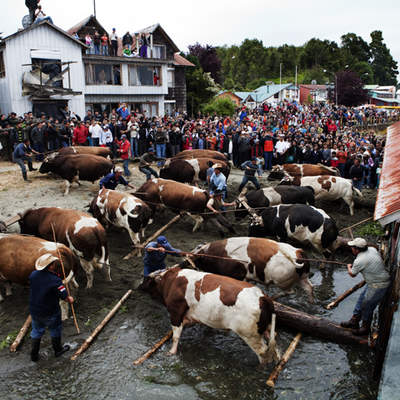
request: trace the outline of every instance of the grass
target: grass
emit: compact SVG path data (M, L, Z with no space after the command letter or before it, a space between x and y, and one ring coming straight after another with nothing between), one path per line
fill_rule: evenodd
M367 223L366 223L355 231L355 236L367 236L380 237L384 235L384 231L382 227L379 223L375 222L369 222Z
M0 342L0 350L2 350L5 348L9 347L14 341L18 333L19 332L15 331L10 333L9 333L4 340Z

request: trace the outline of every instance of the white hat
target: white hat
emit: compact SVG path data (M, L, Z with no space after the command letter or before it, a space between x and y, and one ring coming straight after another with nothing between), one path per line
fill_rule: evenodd
M45 254L44 254L38 258L37 259L35 263L35 269L39 271L44 269L52 263L52 262L60 260L58 258L48 253L47 253Z
M115 173L120 172L118 173L123 173L123 169L120 167L116 167L115 169Z
M352 247L363 248L367 247L367 241L365 239L361 238L358 237L353 240L348 242L348 245Z
M221 169L222 168L221 164L217 163L213 165L212 168L215 169Z

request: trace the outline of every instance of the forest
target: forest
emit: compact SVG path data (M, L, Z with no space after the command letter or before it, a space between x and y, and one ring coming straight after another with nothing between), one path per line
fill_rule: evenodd
M369 43L355 33L348 33L341 36L341 40L339 44L334 41L312 38L302 46L296 46L284 44L278 47L267 47L260 39L246 39L239 45L215 47L207 44L203 45L198 43L188 46L189 52L184 56L195 64L196 68L187 71L188 108L198 110L201 104L207 103L220 89L240 91L251 91L269 81L279 82L282 76L282 83L295 82L296 66L297 68L297 82L309 84L314 81L319 84L334 83L336 73L348 71L356 74L363 84L397 85L398 66L385 43L382 31L371 31Z

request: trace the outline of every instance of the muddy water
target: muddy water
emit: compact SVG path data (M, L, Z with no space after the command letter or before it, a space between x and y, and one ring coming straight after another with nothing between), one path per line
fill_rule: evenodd
M29 361L29 340L25 341L18 353L10 354L7 349L0 350L0 399L11 399L175 399L376 399L377 385L372 381L373 355L369 351L319 340L304 335L286 369L281 374L273 391L264 384L274 366L258 368L256 355L234 334L201 326L188 327L183 331L177 356L167 356L168 344L140 366L134 367L132 363L170 330L168 315L164 307L154 301L146 294L134 291L121 310L106 327L86 353L73 362L65 355L60 360L53 357L48 333L42 341L41 360L36 364ZM121 259L129 250L129 235L117 230L110 230L109 235L113 282L107 282L101 272L95 274L94 288L89 291L84 289L86 281L83 273L79 278L80 286L76 308L82 333L76 336L71 318L64 325L64 339L75 348L79 346L128 288L135 288L141 278L142 266L140 257L125 261ZM61 182L36 174L32 177L34 181L28 188L19 183L19 174L12 172L7 175L9 185L2 186L9 190L0 191L0 216L4 218L31 206L48 206L53 205L82 209L96 191L96 186L85 183L65 199L60 193ZM341 267L330 267L322 272L313 264L316 304L310 306L301 290L279 300L284 303L314 314L335 320L341 320L350 316L358 295L353 295L335 310L327 311L323 307L337 295L356 283L358 279L350 279ZM13 296L0 304L0 341L21 327L27 315L28 289L15 287ZM167 236L173 245L184 250L190 250L197 244L220 238L213 230L191 233L192 221L185 219L168 229ZM359 208L354 217L349 217L347 208L340 209L340 204L324 204L328 213L335 218L339 227L348 226L369 216L369 211ZM278 327L278 344L283 351L296 333ZM174 216L167 211L147 231L148 236ZM247 223L243 221L237 228L238 235L246 235ZM342 254L339 259L350 261L350 256ZM240 175L231 177L236 187ZM170 266L177 259L169 257ZM139 184L142 177L134 178Z

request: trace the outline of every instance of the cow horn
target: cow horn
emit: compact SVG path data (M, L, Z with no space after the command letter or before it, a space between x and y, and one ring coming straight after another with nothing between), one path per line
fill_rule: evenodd
M73 278L74 274L73 270L71 270L68 275L63 281L64 286L65 285L69 284L70 280Z

